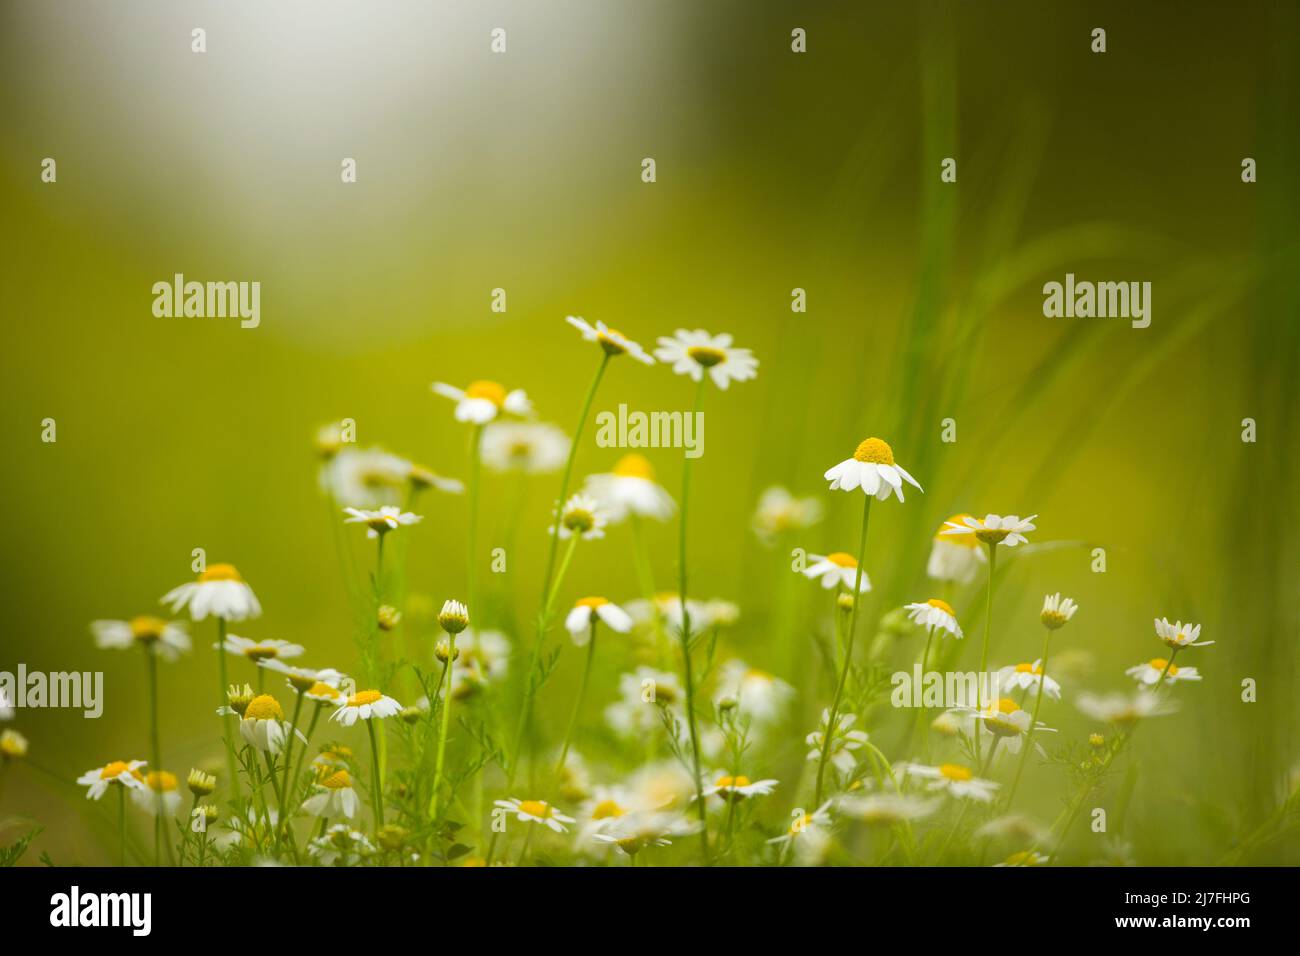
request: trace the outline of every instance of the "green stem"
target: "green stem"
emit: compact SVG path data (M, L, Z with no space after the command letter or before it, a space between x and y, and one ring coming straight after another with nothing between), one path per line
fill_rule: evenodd
M383 825L384 818L383 787L379 763L379 752L376 738L375 723L378 718L373 717L366 721L369 736L372 759L372 791L374 826L376 834Z
M119 865L124 868L126 864L126 837L125 814L125 786L119 782L114 782L119 792L119 811L118 815L119 833L120 838L119 845Z
M987 543L989 563L986 597L986 616L983 637L979 672L977 676L977 710L982 711L984 704L982 693L984 684L984 676L987 666L987 660L990 635L994 577L996 561L996 543ZM976 764L979 764L981 745L978 729L974 732Z
M586 692L594 658L596 639L596 623L597 619L593 611L587 653L578 692L566 730L555 772L557 776L562 773L574 730L582 707Z
M161 753L157 711L158 688L157 683L157 661L153 646L147 644L143 649L146 661L148 701L148 715L150 738L150 749L151 769L157 776L159 787L155 792L154 861L154 867L160 866L161 861L161 839L163 827L164 810L161 786Z
M453 661L455 660L455 634L448 633L449 646L448 651L448 664L444 671L446 678L446 683L442 699L442 710L433 786L429 809L430 820L436 819L438 811L439 791L443 772L445 749L449 726L449 715L451 710Z
M1008 794L1005 809L1009 810L1012 805L1032 745L1047 676L1047 664L1051 633L1051 629L1046 629L1041 660L1041 673L1030 724L1026 732L1021 755L1013 782Z
M238 800L240 792L239 779L233 744L233 734L231 724L231 714L227 713L223 715L223 731L228 767L230 792L232 799ZM227 686L226 651L224 647L227 631L227 621L223 618L217 618L218 630L217 648L219 681L219 708L227 708Z
M477 587L477 540L479 491L481 466L481 446L483 430L483 425L475 425L472 430L470 449L470 468L468 482L468 503L469 511L467 541L467 593L470 607L476 613L482 613Z
M864 495L857 568L853 592L853 600L845 653L835 695L828 716L816 780L814 806L821 807L825 771L837 726L839 711L851 665L856 629L856 622L862 597L860 589L864 563L870 511L873 496Z

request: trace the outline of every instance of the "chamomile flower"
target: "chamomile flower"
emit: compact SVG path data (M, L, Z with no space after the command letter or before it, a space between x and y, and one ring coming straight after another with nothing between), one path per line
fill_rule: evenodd
M6 729L0 735L0 759L5 761L22 758L27 755L29 745L26 737L17 731L10 729Z
M318 680L303 692L304 698L318 703L337 704L343 696L338 686L330 682Z
M759 725L774 723L782 717L795 693L792 686L770 673L751 667L741 660L731 659L722 666L715 700L729 698L736 700L740 711Z
M335 455L321 472L320 481L322 487L338 505L368 509L397 504L400 500L411 478L413 466L408 460L379 448L359 449L345 447Z
M594 596L579 599L566 617L565 626L577 646L585 646L591 635L594 619L598 619L616 633L626 633L631 630L634 622L630 615L622 608L603 597Z
M607 522L606 515L596 500L587 494L579 493L569 498L562 507L558 529L558 537L563 541L577 534L583 540L592 540L604 537L604 529ZM552 534L557 533L556 527L552 526L550 530Z
M417 464L411 464L408 471L408 481L414 493L429 489L433 489L448 494L462 494L465 489L464 483L459 480L441 475L426 466Z
M923 627L930 633L937 629L959 639L963 638L963 632L956 619L954 610L947 602L937 598L931 598L926 601L905 605L910 620Z
M650 624L659 619L676 632L681 632L683 622L683 610L680 595L672 592L660 592L649 601L642 599L635 599L626 603L625 608L637 624ZM706 606L703 602L689 598L686 603L686 609L689 613L693 632L697 634L706 629L702 624L706 617Z
M871 436L860 443L852 456L829 469L823 475L830 483L830 489L850 492L860 487L866 495L873 496L878 500L887 500L893 493L901 503L904 499L902 487L904 481L923 491L920 486L908 472L895 462L892 450L887 442Z
M1036 693L1040 682L1043 684L1043 693L1049 698L1060 699L1060 686L1058 682L1044 674L1040 659L1031 663L1023 662L1001 668L997 673L998 686L1008 691L1018 689Z
M593 327L583 317L567 316L566 321L581 333L584 340L598 343L604 352L610 357L625 354L646 365L655 365L655 359L645 351L641 345L615 330L608 327L598 319Z
M485 427L481 442L481 455L483 463L490 469L499 472L520 472L526 474L544 474L560 470L566 462L570 447L570 440L564 431L556 425L545 423L495 421Z
M908 763L894 765L895 772L901 771L905 776L916 777L927 781L926 790L947 793L955 797L985 803L991 802L999 785L995 782L976 777L970 768L959 764L947 763L936 766Z
M490 684L499 682L505 678L508 672L511 652L511 641L499 631L477 631L469 628L457 636L456 649L459 653L452 666L451 697L458 700L469 695Z
M641 810L619 815L609 820L607 824L592 834L592 841L615 847L628 856L632 856L649 846L670 846L673 839L696 833L699 824L688 819L680 813L648 810Z
M1003 697L993 702L983 709L972 712L974 718L989 732L1005 743L1006 750L1013 754L1019 753L1024 739L1032 724L1035 733L1056 731L1041 722L1034 724L1032 715L1026 711L1012 698ZM1034 748L1041 754L1044 750L1036 743Z
M303 811L315 817L336 818L341 817L349 819L355 816L359 805L358 797L353 787L350 772L345 769L338 769L331 772L321 774L317 781L315 793L304 801L302 807Z
M138 616L128 621L116 620L97 620L90 623L96 646L107 649L127 649L137 644L148 649L154 650L163 660L171 662L190 650L191 640L182 622L170 622L153 616Z
M630 737L642 737L648 733L663 729L665 714L676 724L681 725L680 711L684 696L678 675L643 666L621 676L619 684L620 700L608 706L605 712L606 723L619 734Z
M1189 622L1185 625L1180 621L1171 625L1164 617L1154 621L1157 636L1167 645L1172 648L1193 647L1207 646L1216 643L1212 641L1197 641L1202 627L1198 624L1194 625Z
M422 516L403 511L395 506L384 506L377 510L373 511L349 507L344 509L344 513L348 515L344 523L361 523L367 526L367 537L373 539L400 527L413 525L422 521Z
M856 714L841 714L837 717L835 729L831 736L829 758L830 762L842 775L851 772L856 765L857 759L854 752L870 739L865 731L851 729L856 720ZM805 742L810 748L806 758L810 761L821 761L829 717L829 709L823 709L819 729L807 735Z
M175 816L181 806L181 796L178 779L175 774L161 770L148 772L144 778L145 786L141 788L132 788L130 795L134 803L142 809L154 815L158 814L160 807L164 816Z
M1010 548L1026 541L1025 533L1036 529L1032 522L1038 515L1032 515L1023 519L1016 515L1003 516L988 514L982 519L967 515L957 522L948 521L942 534L956 536L973 535L978 541L991 545L1004 544Z
M432 383L432 391L455 402L455 417L457 421L467 422L477 425L486 425L504 412L519 417L528 416L533 410L524 390L517 389L508 391L503 385L492 381L480 380L471 383L463 390L441 382Z
M1085 693L1079 695L1077 705L1080 711L1098 721L1123 725L1128 725L1147 717L1171 714L1177 709L1176 703L1162 699L1145 687L1140 687L1133 696L1118 693L1101 696Z
M1070 598L1062 599L1059 593L1045 596L1043 608L1040 614L1040 619L1044 626L1050 630L1058 630L1071 620L1078 609L1078 605Z
M731 381L742 382L756 378L758 362L749 349L732 347L733 338L730 334L711 335L703 330L691 331L680 329L671 337L661 336L654 355L661 361L671 365L675 374L688 375L696 382L701 381L706 371L718 389L727 390Z
M245 742L259 752L274 755L284 750L289 734L293 728L284 718L283 710L275 698L266 693L253 698L248 704L240 719L240 733Z
M663 521L671 517L677 509L674 500L664 488L657 483L653 466L645 456L635 453L631 453L619 458L611 472L591 475L586 479L584 491L595 501L610 522L617 523L626 519L629 515Z
M805 530L821 521L824 513L822 504L819 499L812 497L796 497L783 486L772 486L762 491L751 523L757 536L766 544L770 544L783 533Z
M841 587L852 592L856 583L861 594L871 590L870 580L864 569L859 575L857 560L852 555L842 552L833 552L827 555L808 554L811 563L801 572L811 580L820 580L822 587L828 590Z
M272 659L290 659L301 656L305 651L304 646L279 639L267 639L256 641L231 634L226 636L222 648L231 655L245 658L257 665Z
M780 836L767 840L768 844L777 845L795 844L814 833L828 834L833 823L829 811L834 801L827 801L811 813L803 812L794 817L786 832Z
M925 798L910 794L881 792L858 796L846 796L839 799L836 809L843 815L874 826L886 826L923 818L934 812L941 802L938 798Z
M376 690L371 689L359 691L344 699L336 701L336 710L330 717L345 726L352 726L358 720L380 719L394 716L400 713L402 709L400 703Z
M575 823L574 819L561 813L553 806L545 801L510 798L495 801L495 806L511 811L519 821L543 824L558 833L568 832L565 824Z
M631 795L631 805L634 809L647 810L672 810L685 812L696 793L696 785L690 773L677 761L667 760L644 765L634 772L627 781L627 788Z
M741 800L754 796L771 794L779 781L770 778L752 782L748 776L724 773L716 777L713 783L702 790L703 797L718 796L725 800Z
M116 784L132 790L145 789L144 776L139 772L139 768L145 766L146 762L142 760L114 761L102 767L88 771L76 779L76 783L87 787L86 799L99 800L112 784Z
M254 593L233 565L223 563L208 566L194 582L189 582L171 590L161 598L161 603L169 604L173 613L188 607L192 620L201 621L209 615L229 621L239 621L260 616L261 607Z
M1130 668L1126 671L1127 675L1136 679L1140 684L1151 686L1161 682L1163 676L1163 684L1172 684L1182 681L1198 681L1202 679L1195 667L1180 667L1163 658L1154 658L1149 661Z
M997 867L1032 867L1045 865L1049 858L1035 851L1027 850L1013 853L1002 862L993 865Z
M323 835L312 840L308 845L308 854L324 866L351 866L359 863L376 852L376 848L366 835L346 824L340 823L329 827Z
M962 512L947 519L933 537L931 549L927 564L927 575L933 580L963 584L973 580L980 566L988 560L984 551L978 547L979 542L974 536L946 535L946 528L950 525L963 525L968 515Z
M286 675L288 687L296 692L306 693L314 690L317 684L323 684L333 689L338 688L346 679L345 675L334 669L314 669L294 666L286 663L280 656L257 658L257 664L267 670Z

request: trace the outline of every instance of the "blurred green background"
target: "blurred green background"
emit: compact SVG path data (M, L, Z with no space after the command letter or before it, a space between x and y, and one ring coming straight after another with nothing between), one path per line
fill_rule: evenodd
M234 632L303 642L311 665L353 664L351 625L311 443L317 426L351 416L360 438L464 479L467 433L428 384L488 378L528 390L541 416L570 430L598 354L562 323L566 313L601 319L646 344L680 326L730 332L761 359L758 380L707 396L706 456L697 463L691 561L695 593L738 601L743 614L728 647L761 667L777 661L770 604L790 555L760 547L748 525L759 492L774 481L823 498L829 513L804 543L810 551L854 550L860 499L826 492L820 475L868 435L884 436L926 492L874 509L867 567L876 584L872 614L930 595L923 568L933 529L955 511L1040 514L1035 543L1068 542L1009 562L991 657L999 664L1036 656L1041 594L1061 590L1084 608L1060 642L1091 654L1091 669L1044 718L1074 736L1090 727L1071 703L1078 689L1128 689L1124 668L1159 654L1152 617L1199 620L1215 646L1195 654L1205 681L1177 689L1184 708L1135 739L1141 767L1125 828L1143 863L1212 863L1277 806L1298 766L1297 367L1300 361L1297 9L1289 4L792 3L47 3L7 0L0 7L2 392L5 622L0 669L104 670L106 714L19 711L32 762L67 780L108 760L144 756L142 669L137 656L94 650L87 622L152 612L161 593L188 579L191 548L238 565L263 602L265 617ZM196 626L196 652L163 672L164 762L178 772L213 752L211 625ZM5 767L2 815L28 814L50 827L36 842L59 862L100 861L80 792L32 768ZM437 601L464 593L465 500L429 495L411 545L411 588ZM1120 320L1043 318L1041 285L1065 276L1153 282L1153 324L1139 331ZM151 284L180 272L195 280L260 280L262 323L153 317ZM563 596L637 594L625 527L578 553ZM606 379L595 408L688 409L688 381L623 360ZM539 585L553 475L533 484L508 575L526 621ZM807 668L781 764L759 774L795 780L806 734L831 690ZM488 474L483 495L483 547L503 539L511 482ZM1051 820L1062 791L1053 769L1036 768L1026 793L1036 815ZM674 524L652 528L655 572L664 587L675 573ZM625 659L602 660L589 716L610 700ZM575 654L542 695L557 715L578 677ZM586 433L576 473L607 470L616 456ZM676 497L681 455L659 450L652 459ZM973 625L983 604L978 584L956 606ZM1276 844L1258 862L1298 861L1296 844ZM508 29L508 54L489 53L489 30ZM359 183L339 183L341 158L358 160ZM1090 548L1107 548L1108 573L1090 573ZM958 158L958 183L939 182L940 160ZM1089 52L1092 27L1108 30L1108 52ZM208 53L190 53L192 27L207 29ZM792 288L807 289L808 313L790 313ZM58 183L40 182L42 158L58 160ZM808 53L789 51L793 27L807 29ZM1245 156L1258 160L1259 183L1240 182ZM641 183L641 158L656 158L658 182ZM507 289L508 313L489 311L493 288ZM1245 677L1258 680L1258 703L1239 702ZM45 417L58 420L57 444L39 441ZM1244 417L1258 421L1257 443L1239 440ZM939 441L945 417L957 420L957 443Z

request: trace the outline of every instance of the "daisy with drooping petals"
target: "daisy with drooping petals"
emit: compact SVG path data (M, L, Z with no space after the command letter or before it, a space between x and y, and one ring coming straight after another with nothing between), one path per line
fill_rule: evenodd
M705 798L716 795L725 800L739 800L758 795L767 795L773 792L779 781L772 779L752 781L747 776L724 773L716 778L713 784L702 791Z
M947 793L955 797L985 803L991 802L999 785L995 782L976 777L971 769L963 765L948 763L936 766L909 763L895 765L895 771L900 771L906 776L913 776L929 781L926 790Z
M379 448L361 449L343 447L321 471L320 484L336 505L360 508L375 508L398 503L411 477L413 466L408 460Z
M166 771L149 771L144 778L144 787L132 788L130 794L133 801L140 808L154 815L175 816L181 806L181 796L176 775Z
M479 380L471 383L463 390L444 383L436 382L431 386L435 393L456 402L455 417L457 421L466 422L481 426L493 421L503 412L519 417L531 415L532 407L524 391L519 389L509 391L503 386L493 381Z
M99 800L112 784L117 784L129 790L143 789L145 785L143 776L138 770L147 764L142 760L131 761L114 761L100 768L88 771L76 779L76 783L87 787L86 799Z
M918 625L926 627L928 634L938 630L959 639L963 638L963 631L958 623L952 608L947 602L937 598L933 598L926 601L905 605L909 619Z
M518 821L542 824L559 833L567 832L566 824L575 823L574 819L563 814L550 804L544 801L510 798L496 800L494 805L513 813Z
M675 511L676 505L669 493L656 482L654 468L645 456L635 453L631 453L619 458L611 472L591 475L586 479L584 491L593 498L611 523L619 523L630 515L662 521L671 517Z
M1157 636L1167 645L1174 648L1207 646L1216 643L1212 641L1198 641L1201 628L1199 624L1194 625L1189 622L1185 625L1180 621L1174 624L1170 624L1165 617L1154 621Z
M655 359L644 350L642 346L616 330L608 327L598 319L593 327L580 316L567 316L566 321L581 333L584 340L598 343L606 354L612 357L625 354L646 365L655 365Z
M1146 717L1166 715L1176 712L1177 702L1162 699L1145 687L1140 687L1134 696L1118 693L1101 696L1082 692L1077 699L1077 708L1088 716L1101 722L1128 725Z
M289 732L293 729L284 717L283 711L278 701L270 694L263 694L253 698L246 707L240 720L240 733L245 742L261 753L276 755L284 750Z
M462 494L465 490L464 482L441 475L426 466L411 463L408 474L408 481L411 491L411 502L414 502L419 493L430 488L448 494Z
M592 540L603 538L605 534L606 517L598 502L589 495L578 493L569 498L561 509L558 530L558 536L562 541L576 536L584 540ZM549 530L552 535L557 534L557 528L553 525Z
M659 337L655 355L659 360L671 365L674 374L689 375L695 382L702 382L705 372L719 389L726 390L731 381L743 382L755 378L758 361L747 348L732 347L733 337L728 334L711 335L703 330L690 331L678 329L672 337L663 336Z
M345 523L362 523L368 526L367 537L372 539L403 526L410 526L422 521L422 516L403 511L396 506L385 506L376 511L370 511L349 507L344 509L344 513L350 516L345 519Z
M97 647L108 649L127 649L136 644L155 651L163 660L170 662L177 660L181 654L189 651L191 646L190 638L182 622L171 622L149 616L139 616L128 621L114 620L97 620L90 623Z
M1009 690L1021 689L1027 692L1037 692L1041 683L1045 695L1053 699L1060 700L1060 686L1058 682L1044 674L1041 658L1031 663L1024 662L1004 667L997 672L999 687Z
M901 503L904 499L902 486L905 481L919 490L923 490L913 477L895 461L892 450L888 443L878 438L870 437L861 442L852 457L841 462L826 471L823 477L830 481L830 489L850 492L860 487L866 495L884 501L894 494Z
M1007 751L1013 754L1020 753L1023 741L1027 740L1035 733L1056 731L1037 721L1012 698L1000 698L984 709L973 714L976 720L1000 742L1005 742ZM1039 744L1033 745L1039 754L1045 753Z
M814 497L796 497L783 486L770 486L761 494L752 521L753 530L765 544L772 544L778 536L788 532L806 530L821 521L824 514L821 502Z
M947 519L933 537L931 550L927 564L927 575L933 580L963 584L969 583L975 576L980 565L987 560L983 551L979 549L977 540L972 536L952 536L946 534L946 528L951 524L963 524L968 515L962 512Z
M209 614L224 621L239 621L260 616L261 608L253 591L243 580L236 568L230 564L213 564L200 573L196 581L175 587L161 598L161 603L169 604L173 613L187 607L194 621L204 620Z
M827 555L808 554L808 558L812 563L803 569L803 574L810 579L819 580L824 589L842 588L852 592L856 584L860 593L865 593L871 591L871 584L865 569L859 572L857 560L851 555L843 552L834 552Z
M1024 533L1037 530L1032 522L1038 515L1032 515L1023 519L1014 515L1003 516L988 514L982 520L966 514L959 522L949 521L942 534L955 536L970 535L990 546L1001 544L1012 547L1027 540Z
M268 639L256 641L236 635L230 634L225 639L222 649L233 656L245 658L258 665L271 659L289 659L301 656L306 649L301 645L278 639Z
M303 811L315 817L333 818L342 817L350 819L355 816L360 803L352 784L351 774L345 769L338 769L328 773L322 774L316 784L316 792L305 800L302 806Z
M1141 684L1151 686L1163 683L1173 684L1182 681L1198 681L1202 679L1195 667L1180 667L1163 658L1154 658L1149 661L1130 668L1126 671L1127 675L1134 678Z
M565 463L570 447L569 439L564 431L556 425L544 423L496 421L485 427L482 438L481 451L482 460L490 469L500 472L521 472L525 474L543 474L558 471Z
M336 710L330 717L345 726L352 726L359 720L366 720L387 718L399 714L402 709L400 703L376 690L371 689L359 691L336 702Z
M671 845L673 838L692 834L698 830L698 825L679 813L650 810L640 810L621 814L606 821L604 826L592 834L593 841L615 847L631 858L645 848L651 846L661 847Z
M619 633L628 633L633 625L633 619L625 610L603 597L586 597L577 601L565 619L565 626L577 646L585 646L589 640L597 618L612 630Z
M255 656L256 663L264 669L286 675L287 685L296 692L305 693L314 690L317 684L323 684L332 689L337 689L347 677L333 668L315 669L295 666L285 663L282 655L274 656Z

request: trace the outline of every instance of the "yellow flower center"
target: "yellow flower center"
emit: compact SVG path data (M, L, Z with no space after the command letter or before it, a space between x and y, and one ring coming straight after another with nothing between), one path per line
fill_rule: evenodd
M1176 675L1178 671L1178 667L1165 659L1155 658L1149 662L1149 666L1159 671L1164 672L1168 667L1167 675L1172 677Z
M715 786L722 788L738 788L748 786L751 782L748 777L741 775L733 777L729 775L723 775L717 779Z
M750 668L744 675L746 680L754 680L766 683L770 683L775 679L774 675L759 669Z
M249 659L255 661L266 659L274 658L278 656L278 649L274 646L262 644L257 644L248 647L243 650L243 654Z
M946 602L940 599L933 598L926 601L927 604L942 611L951 616L955 617L955 613L952 607Z
M970 548L976 547L978 541L974 535L968 535L946 534L945 531L950 530L949 525L954 524L961 527L967 527L964 520L971 516L967 513L960 513L949 518L940 527L934 536L934 540Z
M1041 666L1036 667L1030 663L1020 663L1016 665L1015 670L1020 673L1028 673L1036 675L1042 675L1043 672Z
M348 770L340 769L320 780L321 785L327 788L336 790L351 787L351 778Z
M130 625L134 639L144 643L152 643L160 638L166 626L166 622L156 617L146 616L132 618Z
M594 807L591 815L593 820L598 820L618 817L623 815L626 811L615 801L611 799L600 802Z
M356 707L376 703L381 699L382 695L379 691L371 689L357 692L348 698L348 706Z
M257 719L269 720L271 719L278 720L283 718L282 708L276 699L270 695L263 694L253 698L245 709L244 720Z
M306 694L334 699L341 695L338 690L322 682L316 682L307 690Z
M827 555L826 559L837 566L845 568L857 568L857 561L852 555L842 552L836 552Z
M610 603L606 598L602 597L593 596L582 598L575 602L575 607L586 607L595 609Z
M942 776L952 781L959 782L970 781L973 777L972 771L965 766L949 763L940 765L939 770Z
M622 354L627 350L624 344L625 337L620 331L608 327L605 331L597 333L597 340L606 353L612 356Z
M1008 866L1034 866L1038 865L1033 852L1031 851L1020 851L1010 855L1005 862Z
M861 442L857 448L853 456L857 461L891 466L895 463L891 447L885 441L872 437Z
M706 346L692 346L687 349L687 354L701 367L708 368L718 365L726 361L726 353L722 350Z
M146 776L146 783L152 790L162 792L175 791L178 787L178 781L176 775L166 771L151 771Z
M563 513L563 524L568 530L583 533L591 530L595 524L595 516L588 510L581 508L573 508Z
M199 582L224 581L241 581L242 579L237 569L231 564L222 563L209 566L199 576Z
M552 810L550 806L544 801L528 800L524 800L519 802L518 809L519 811L528 815L544 819L550 817Z
M643 455L632 453L620 458L613 468L613 473L620 477L630 477L653 481L656 476L651 462Z
M473 382L465 388L465 394L467 398L485 399L499 408L503 407L507 393L505 387L493 381L480 380Z
M789 830L789 835L793 837L798 835L811 826L813 822L811 815L805 813L793 822Z
M101 775L101 779L109 780L114 779L124 772L130 772L130 767L125 761L114 761L102 768Z
M1004 714L1010 714L1014 713L1020 709L1018 703L1013 699L1004 697L999 700L997 704L997 710Z

